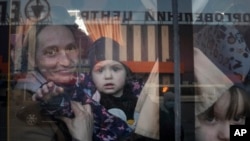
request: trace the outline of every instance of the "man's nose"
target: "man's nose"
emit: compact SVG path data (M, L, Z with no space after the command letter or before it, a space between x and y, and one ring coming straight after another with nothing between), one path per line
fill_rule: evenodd
M61 65L65 66L69 66L71 61L70 60L69 56L67 55L66 51L61 51L59 56L58 59L58 63Z
M224 141L229 141L230 139L230 122L223 122L220 126L220 128L218 132L218 136L219 140Z

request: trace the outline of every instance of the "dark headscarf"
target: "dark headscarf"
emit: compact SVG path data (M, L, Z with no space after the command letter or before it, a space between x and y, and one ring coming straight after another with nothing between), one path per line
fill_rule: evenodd
M89 63L91 68L97 63L95 62L106 60L114 60L120 62L119 58L119 54L116 52L119 52L120 44L114 40L110 38L106 37L101 37L94 42L90 48L89 52L88 53ZM112 47L112 56L106 56L105 54L105 50L107 49L106 45L111 45Z

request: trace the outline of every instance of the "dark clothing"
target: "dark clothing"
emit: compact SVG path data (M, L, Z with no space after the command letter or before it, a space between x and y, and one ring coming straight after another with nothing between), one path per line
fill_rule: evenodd
M68 87L64 88L64 93L54 97L48 101L46 102L42 102L42 107L49 115L56 116L63 116L71 118L75 117L74 116L72 109L71 111L70 102L71 100L79 102L84 105L85 104L90 104L92 111L94 119L93 141L107 141L105 140L114 141L121 140L128 137L132 132L132 128L129 127L126 122L115 116L114 116L107 111L104 107L95 101L91 99L91 97L87 94L85 92L89 87L85 85L82 85L81 82L77 82L79 83L72 87ZM84 81L88 80L86 79L87 75L85 75L85 77Z
M126 114L127 120L134 120L134 113L137 101L137 99L136 97L131 95L127 95L125 94L120 97L115 97L111 95L108 95L102 94L100 104L101 102L101 106L102 104L106 109L117 108L121 109Z

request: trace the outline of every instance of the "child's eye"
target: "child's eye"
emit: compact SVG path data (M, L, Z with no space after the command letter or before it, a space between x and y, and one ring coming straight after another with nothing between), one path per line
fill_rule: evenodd
M205 121L208 123L212 123L211 124L215 122L216 122L216 118L212 115L208 115L205 117Z
M231 120L231 124L244 124L245 123L245 119L246 117L242 115L237 115Z
M204 112L204 113L198 116L199 121L207 125L212 125L216 124L217 120L218 120L213 112L213 110L212 109L208 109L208 111Z
M94 67L93 71L95 72L99 72L99 73L103 72L104 69L101 67Z
M115 71L115 72L120 70L122 68L118 67L114 66L113 68L112 66L113 71Z
M101 73L102 71L103 73L103 68L99 68L97 71Z

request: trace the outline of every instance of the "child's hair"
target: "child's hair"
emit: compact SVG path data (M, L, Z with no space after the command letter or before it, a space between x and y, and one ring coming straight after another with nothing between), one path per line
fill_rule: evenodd
M240 85L235 85L229 88L229 92L231 95L230 101L230 105L227 111L227 112L226 116L228 120L229 119L233 118L237 113L237 110L240 103L239 102L239 98L241 94L243 100L244 106L244 110L242 114L244 115L248 115L249 113L249 109L250 111L249 106L250 106L249 103L249 99L246 91L244 87Z
M244 116L248 116L250 111L249 104L249 99L244 87L240 85L234 85L228 89L228 91L231 96L230 97L230 102L229 107L226 112L226 119L231 120L229 119L233 119L236 116L238 111L237 112L240 103L239 102L239 98L241 94L243 100L244 106L243 112L241 114ZM214 105L216 104L214 104L204 112L200 114L202 115L206 114L209 118L210 117L214 115Z

